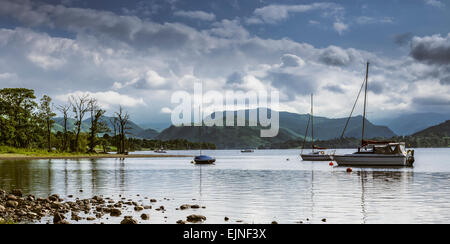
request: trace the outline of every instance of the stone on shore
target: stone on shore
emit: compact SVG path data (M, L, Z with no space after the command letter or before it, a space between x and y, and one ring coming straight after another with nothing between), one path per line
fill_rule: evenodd
M53 222L54 224L58 224L65 219L65 216L63 214L59 213L55 213L53 218Z
M192 215L187 216L187 221L193 223L201 222L206 220L206 217L201 215L192 214Z
M120 209L111 208L110 211L110 216L117 217L121 215L122 213Z
M124 219L119 223L122 224L137 224L139 223L130 216L125 216Z
M18 206L18 202L17 201L9 200L6 202L6 207L15 208Z
M150 215L148 214L142 214L141 217L142 220L149 220L150 219Z

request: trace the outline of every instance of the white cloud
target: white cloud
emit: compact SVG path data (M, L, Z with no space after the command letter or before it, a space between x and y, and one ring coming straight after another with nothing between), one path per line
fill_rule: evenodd
M211 21L215 20L216 16L212 13L208 13L203 11L186 11L180 10L175 12L174 13L175 16L188 18L201 20L206 21Z
M431 6L440 8L445 7L445 4L438 0L424 0L424 1L426 4Z
M167 107L163 107L162 109L161 107L161 113L166 114L171 114L172 113L172 109L171 109Z
M391 17L374 17L364 16L360 16L356 18L356 23L361 25L370 24L388 24L393 23L394 19Z
M348 30L349 26L346 24L342 22L338 21L339 22L335 22L333 25L334 30L338 32L340 36L341 35L342 35L344 31Z
M334 14L343 10L343 9L340 5L333 3L311 3L313 4L290 5L280 5L276 4L264 6L265 7L255 9L254 16L258 18L263 22L273 24L287 19L291 14L308 12L316 10L326 10L330 14ZM253 23L258 23L257 21L253 20Z
M105 109L108 109L114 106L134 107L139 106L146 105L142 98L135 98L112 91L100 92L78 91L69 93L56 96L56 99L62 102L66 102L70 96L80 97L84 95L88 95L89 96L97 99L101 107Z

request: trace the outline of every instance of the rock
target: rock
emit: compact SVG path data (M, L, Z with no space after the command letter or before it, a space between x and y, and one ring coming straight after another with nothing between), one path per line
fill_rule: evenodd
M53 218L53 222L54 224L58 224L59 223L65 219L65 216L63 214L59 213L55 213Z
M49 196L48 199L48 200L52 202L57 201L58 201L58 198L52 195L53 196Z
M136 211L140 211L144 210L144 207L140 206L135 206L134 209Z
M157 200L155 199L150 199L151 204L152 203L157 202Z
M63 208L63 204L59 202L56 201L51 204L51 208L56 209L62 209Z
M17 197L15 195L11 194L7 196L7 200L9 200L16 201L17 199Z
M191 215L187 216L187 221L193 223L201 222L207 219L206 218L205 216L193 214L194 215Z
M188 204L184 204L182 205L181 205L179 209L184 210L190 208L190 205Z
M117 209L113 208L109 210L110 212L110 216L117 217L121 215L122 214L120 209Z
M272 221L271 225L272 224L278 224L278 222L276 221Z
M68 221L64 220L61 221L54 224L57 224L62 225L66 225L70 224Z
M0 205L0 213L5 212L6 208L4 206Z
M229 218L227 217L224 218L225 221L229 221Z
M194 209L198 209L201 207L198 205L192 205L191 208Z
M18 206L18 203L19 202L10 200L6 202L6 207L15 208Z
M139 223L130 216L125 216L124 219L119 223L122 224L136 224Z
M93 217L87 217L86 220L91 221L93 221L97 218Z
M35 197L33 195L29 195L27 198L28 201L34 202L35 201Z
M150 219L150 215L148 214L142 214L141 217L142 220L149 220Z
M180 224L186 224L186 222L182 220L179 220L175 223Z
M68 198L73 198L73 195L68 195Z
M17 196L18 197L22 197L23 196L22 191L18 189L15 189L11 191L11 194Z
M322 220L322 222L326 222L327 221L324 217Z

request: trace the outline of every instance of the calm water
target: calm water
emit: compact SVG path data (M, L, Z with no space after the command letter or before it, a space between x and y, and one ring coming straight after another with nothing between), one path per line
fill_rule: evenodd
M346 168L328 166L329 162L303 162L298 156L299 150L264 150L244 155L237 150L211 151L206 152L218 158L215 166L198 166L190 164L191 158L178 158L71 160L0 161L0 188L7 190L14 188L18 188L37 196L46 196L55 192L63 197L71 194L76 197L87 198L97 195L119 199L121 195L150 206L149 200L145 197L159 199L152 209L138 213L150 213L151 220L144 223L174 223L192 213L198 213L207 216L207 223L224 223L224 217L229 216L231 224L240 219L245 223L269 223L274 220L280 223L294 223L301 221L308 223L321 223L321 218L326 218L328 223L450 223L450 149L417 149L416 154L416 162L414 168L354 168L353 173L346 173ZM207 209L177 211L174 209L185 203L205 205ZM122 218L111 218L96 221L117 224ZM193 155L198 152L180 151L171 151L170 154ZM164 213L156 212L154 208L163 204L168 211ZM135 214L131 209L124 214Z

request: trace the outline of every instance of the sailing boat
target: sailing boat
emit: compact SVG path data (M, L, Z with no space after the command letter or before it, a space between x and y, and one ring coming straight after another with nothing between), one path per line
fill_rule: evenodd
M202 145L200 145L200 155L195 157L193 161L196 164L215 164L213 163L217 160L214 158L206 155L202 155ZM202 127L203 129L203 123L202 126L200 128L200 139L202 138L201 133Z
M314 145L314 127L313 106L313 94L311 94L311 113L310 117L311 123L311 129L312 147L312 151L313 152L304 154L303 151L303 147L302 149L301 156L304 161L332 161L334 156L330 154L325 151L327 148L323 148L317 147ZM306 137L308 130L308 125L306 130L304 142L306 141ZM308 124L309 126L309 121Z
M405 151L405 142L383 141L369 141L364 139L365 133L366 114L367 94L368 80L369 66L369 62L367 62L366 77L363 85L365 85L365 91L364 106L362 126L362 136L361 145L354 154L335 155L334 158L338 165L353 166L411 166L414 162L414 151L412 150Z

